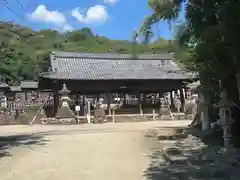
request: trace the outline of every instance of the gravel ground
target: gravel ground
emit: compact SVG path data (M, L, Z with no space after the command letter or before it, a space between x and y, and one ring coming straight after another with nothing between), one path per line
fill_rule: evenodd
M174 127L186 126L190 121L156 121L154 122L128 123L111 124L71 125L65 126L50 125L16 126L0 126L0 168L1 180L67 180L65 179L74 180L132 180L151 179L144 176L144 171L148 168L151 163L150 155L159 148L161 148L159 143L151 138L146 138L146 133L157 128L160 133L166 134L173 131Z

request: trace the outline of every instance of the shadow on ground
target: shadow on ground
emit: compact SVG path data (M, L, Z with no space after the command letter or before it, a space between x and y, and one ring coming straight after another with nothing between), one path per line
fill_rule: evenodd
M12 156L12 153L11 155L10 150L11 148L20 146L23 147L27 147L31 148L33 145L37 145L40 146L44 145L49 141L42 136L44 135L38 134L25 134L23 135L18 135L4 136L0 136L0 158L6 156Z
M209 140L207 145L198 137L193 136L190 130L186 133L180 133L183 131L180 129L176 129L175 134L167 135L158 138L159 142L164 148L158 151L153 152L150 157L151 161L148 168L144 172L145 179L152 180L215 180L226 179L231 180L235 180L239 179L240 173L239 174L240 162L240 156L238 156L236 152L232 153L228 153L221 151L220 147L215 145L216 144L211 145Z

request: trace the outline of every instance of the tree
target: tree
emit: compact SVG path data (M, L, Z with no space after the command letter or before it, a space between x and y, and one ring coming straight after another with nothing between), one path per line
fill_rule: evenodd
M180 12L181 7L185 2L186 20L185 25L179 27L178 39L184 49L188 51L189 58L184 62L187 66L200 73L202 79L206 81L211 77L211 80L220 80L225 87L230 91L229 79L237 79L238 95L238 99L240 96L240 87L239 58L240 56L238 48L240 37L239 33L240 25L239 21L240 15L238 9L240 2L231 0L230 1L224 0L219 1L209 0L208 1L204 0L199 1L195 0L183 1L185 0L149 0L149 4L153 11L152 15L151 15L145 19L139 33L144 37L147 42L152 34L152 29L153 25L161 20L168 20L170 23L175 21ZM232 99L236 99L235 95L233 95Z
M184 23L178 27L177 39L179 42L180 52L177 56L184 54L184 57L181 62L189 69L199 72L201 82L205 88L208 87L212 88L211 95L211 101L217 100L215 94L223 89L227 91L228 98L238 104L238 107L233 108L232 115L236 121L233 127L232 132L235 137L238 137L239 133L240 122L237 120L239 116L240 82L240 53L239 48L240 36L239 32L240 28L239 18L240 20L240 11L238 10L240 6L240 1L228 0L221 0L217 1L213 0L190 0L186 1L176 0L149 0L149 4L153 11L152 15L151 15L144 20L141 28L139 34L144 37L145 42L148 42L152 34L152 29L153 25L162 20L168 20L170 24L176 20L180 12L180 7L184 5L186 13Z

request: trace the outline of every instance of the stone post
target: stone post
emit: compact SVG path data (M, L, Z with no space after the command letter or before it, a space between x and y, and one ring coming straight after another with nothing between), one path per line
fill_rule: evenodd
M140 115L143 116L143 114L142 103L139 104L140 111Z
M198 93L199 107L197 107L201 109L199 109L200 111L200 119L202 126L201 128L204 132L204 130L208 130L210 127L209 115L208 108L209 102L209 98L206 93L207 93L208 89L203 87L201 87L198 89Z
M176 101L175 99L176 103L177 113L180 113L181 111L181 102L176 96Z
M91 105L90 101L87 101L87 118L88 124L91 124Z
M112 111L112 119L113 123L116 123L115 116L115 107Z
M152 111L153 117L153 121L157 120L156 119L156 111L153 107Z
M80 119L79 115L80 109L81 109L79 105L76 105L75 107L75 111L77 116L76 117L76 121L78 125L80 121Z
M228 100L226 90L223 90L221 93L221 99L218 104L217 107L219 108L220 124L222 125L223 131L224 146L226 150L228 150L232 148L231 141L232 136L231 129L232 125L234 121L234 119L232 117L231 111L231 107L233 106L232 102Z

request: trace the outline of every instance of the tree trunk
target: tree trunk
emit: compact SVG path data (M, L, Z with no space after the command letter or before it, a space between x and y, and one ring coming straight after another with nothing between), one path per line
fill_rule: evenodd
M211 99L208 88L211 87L211 83L209 79L209 77L204 77L200 75L200 85L197 89L198 93L198 97L197 112L195 117L191 125L200 125L202 126L202 130L207 130L210 126L209 111L210 99Z
M239 63L237 59L237 57L236 59L234 56L233 61L235 67L235 71L236 81L238 96L238 101L240 98L240 72L238 71L240 71L238 67L239 67Z
M238 101L240 98L240 73L236 73L235 75L236 77L236 81L238 94Z

